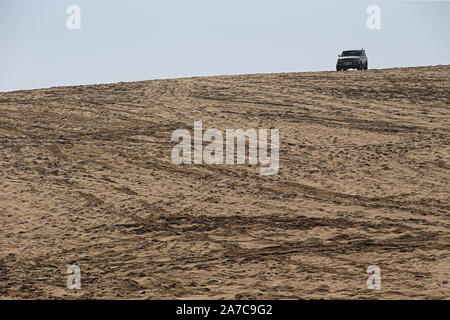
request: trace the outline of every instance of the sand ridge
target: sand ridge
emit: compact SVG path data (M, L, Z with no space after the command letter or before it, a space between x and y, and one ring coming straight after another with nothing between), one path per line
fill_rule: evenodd
M365 71L264 74L206 77L67 87L0 93L0 298L49 298L238 299L370 298L443 299L450 297L450 185L450 65ZM191 129L195 120L203 120L203 128L276 128L280 130L280 169L277 175L261 176L257 165L174 165L171 160L171 133L177 129ZM81 290L68 290L65 286L69 264L77 264L81 269ZM372 264L381 267L382 290L368 290L366 268Z

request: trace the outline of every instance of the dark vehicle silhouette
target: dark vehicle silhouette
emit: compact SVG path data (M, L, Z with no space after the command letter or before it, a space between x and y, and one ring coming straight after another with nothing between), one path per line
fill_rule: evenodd
M359 50L349 50L343 51L341 55L338 56L338 60L336 66L336 71L345 71L349 69L368 70L368 60L364 49Z

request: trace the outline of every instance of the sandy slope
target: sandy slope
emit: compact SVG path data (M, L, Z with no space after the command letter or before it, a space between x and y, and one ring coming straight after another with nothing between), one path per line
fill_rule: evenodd
M450 298L450 109L450 66L429 67L343 72L268 74L163 80L90 86L62 87L0 94L0 298L261 298ZM171 163L172 131L179 128L192 129L194 120L203 120L203 128L280 128L280 173L274 176L261 176L256 166L196 165L177 166ZM80 265L83 287L78 292L65 289L68 264ZM366 288L366 267L378 264L382 274L382 290L371 291Z

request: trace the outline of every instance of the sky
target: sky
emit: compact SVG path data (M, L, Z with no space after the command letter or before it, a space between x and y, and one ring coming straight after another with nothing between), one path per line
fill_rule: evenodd
M382 68L450 64L450 1L403 1L299 0L140 0L117 1L112 0L0 0L0 92L58 86L105 83L210 75L318 71L335 70L337 56L345 49L366 49L370 68ZM380 7L380 29L369 29L366 24L369 17L367 9L371 4ZM65 11L72 4L80 7L80 29L67 29L67 20L72 16Z

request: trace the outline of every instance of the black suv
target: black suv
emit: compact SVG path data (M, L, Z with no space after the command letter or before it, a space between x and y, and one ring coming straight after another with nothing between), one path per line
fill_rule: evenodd
M368 70L368 60L364 49L360 50L353 50L343 51L342 54L338 56L338 60L336 66L336 70L338 71L350 69L364 70Z

